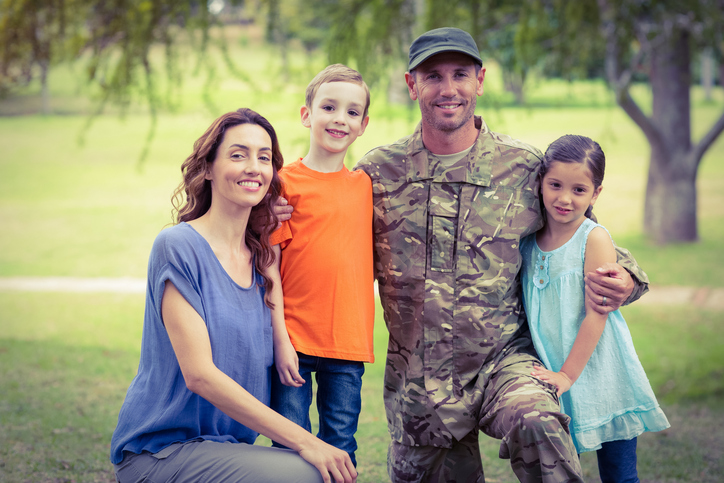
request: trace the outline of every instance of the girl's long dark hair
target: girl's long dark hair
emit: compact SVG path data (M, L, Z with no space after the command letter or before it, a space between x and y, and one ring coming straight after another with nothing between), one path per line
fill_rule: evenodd
M208 167L216 158L217 152L224 139L226 130L237 125L252 124L262 127L270 136L272 143L272 154L273 176L267 193L260 203L253 208L246 228L245 241L252 254L256 270L262 278L266 292L265 303L272 309L274 305L269 296L274 283L266 274L266 269L274 262L274 255L268 237L278 224L278 219L273 210L274 204L281 193L282 183L277 171L283 166L283 158L275 130L266 118L248 108L242 108L235 111L227 113L219 117L194 144L192 153L186 158L181 167L183 179L172 195L172 202L175 214L174 220L176 224L197 219L206 213L211 205L211 188L210 181L205 179Z
M585 163L591 172L594 189L598 189L601 185L605 174L605 155L598 143L585 136L568 134L561 137L551 143L545 153L539 174L539 178L542 183L544 177L553 161L568 163ZM590 205L585 214L586 217L595 219L592 213L592 208ZM543 206L542 193L540 199L541 209ZM545 210L542 210L545 217Z

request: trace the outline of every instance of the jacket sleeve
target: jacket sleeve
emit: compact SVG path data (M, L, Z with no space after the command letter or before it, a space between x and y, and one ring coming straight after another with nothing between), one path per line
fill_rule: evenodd
M649 290L649 280L647 274L640 268L632 255L627 249L616 246L617 262L631 274L635 286L630 296L623 305L630 304L637 300Z

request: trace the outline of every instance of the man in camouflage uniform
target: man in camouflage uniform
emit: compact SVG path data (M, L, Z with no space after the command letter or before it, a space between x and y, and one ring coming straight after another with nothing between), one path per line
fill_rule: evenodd
M477 97L483 93L484 70L473 38L459 29L438 29L423 35L412 44L407 81L411 98L419 101L423 119L413 135L370 152L357 165L372 178L374 201L375 267L389 337L384 393L388 422L392 440L388 455L388 471L393 482L484 482L478 443L479 430L501 440L500 458L507 458L520 481L581 481L580 465L568 431L568 416L561 414L555 388L530 376L534 364L540 364L532 344L520 299L518 272L520 266L519 239L541 228L537 174L542 155L537 149L506 136L491 132L481 118L473 115ZM596 287L616 307L630 294L635 284L622 269L624 281L612 287ZM632 298L645 290L645 282Z

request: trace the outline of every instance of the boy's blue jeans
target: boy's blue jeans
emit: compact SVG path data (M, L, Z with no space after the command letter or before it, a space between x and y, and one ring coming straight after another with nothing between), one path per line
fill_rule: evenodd
M298 388L282 385L276 369L272 369L271 408L311 432L311 425L309 411L312 401L312 384L311 373L314 372L317 385L317 407L319 415L319 431L317 435L320 439L348 453L354 465L356 466L355 452L358 447L355 438L361 406L361 396L362 376L365 370L364 363L360 362L310 356L299 353L299 373L306 382L303 386ZM285 447L273 441L273 447Z
M597 457L600 476L602 483L639 483L639 479L637 475L637 458L636 454L637 438L629 440L621 440L602 443L601 449L597 450Z

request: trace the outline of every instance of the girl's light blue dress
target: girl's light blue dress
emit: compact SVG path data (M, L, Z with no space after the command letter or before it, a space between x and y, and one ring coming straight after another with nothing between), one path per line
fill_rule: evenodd
M589 361L577 381L560 399L562 411L572 418L570 431L578 453L599 449L602 442L631 439L647 431L660 431L670 426L656 399L634 347L630 333L619 310L609 314L604 331ZM536 243L535 234L526 237L521 243L523 266L521 271L525 308L534 345L543 363L552 371L560 371L572 347L585 314L584 295L584 263L586 243L590 231L599 225L587 218L572 238L562 246L550 252L542 252Z

